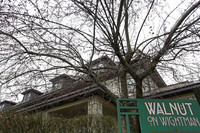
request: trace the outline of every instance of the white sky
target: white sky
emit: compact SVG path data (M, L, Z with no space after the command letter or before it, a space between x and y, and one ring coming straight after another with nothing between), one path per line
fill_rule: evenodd
M165 7L165 8L159 10L165 10L167 12L171 11L170 10L175 8L177 4L178 6L178 4L183 2L186 0L175 0L173 1L169 0L165 0L168 2L169 6L169 8L167 4ZM179 16L179 14L180 16L179 11L175 12L174 12L172 16L174 16L170 18L170 22L168 26L166 27L169 29L171 28ZM143 37L147 38L145 37L147 37L147 33L145 33L146 31L150 31L151 30L147 27L145 27L146 29L144 30L145 32L141 34L143 34L143 35L142 37L141 35L140 41L144 40L144 38ZM156 17L155 19L152 23L152 25L156 25L154 24L157 23L159 21ZM19 101L23 100L22 99L22 95L20 93L19 95ZM158 30L157 29L157 27L153 26L152 29L154 31ZM182 4L181 8L184 9L185 9L185 4ZM168 77L166 77L168 78L164 77L166 81L169 79ZM148 34L150 38L152 35L152 34ZM189 61L190 57L190 56L187 57ZM199 56L200 55L197 55L197 59ZM0 100L1 102L1 98L0 96ZM72 20L71 20L72 22L74 21ZM87 57L87 55L84 56Z

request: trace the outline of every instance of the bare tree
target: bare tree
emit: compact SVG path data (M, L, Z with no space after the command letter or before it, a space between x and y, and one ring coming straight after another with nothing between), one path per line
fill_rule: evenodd
M98 75L92 70L91 65L84 65L96 58L103 55L107 55L116 61L120 62L118 66L113 66L99 69L115 69L121 76L121 85L124 97L128 97L127 92L125 73L129 73L136 82L137 94L138 98L142 97L142 82L145 77L152 73L157 66L173 70L168 64L189 67L180 61L175 64L174 61L181 60L181 57L191 54L196 54L199 50L199 16L198 12L199 2L186 2L187 6L182 7L183 1L169 13L162 9L166 6L164 2L160 3L156 1L145 1L143 2L130 0L124 1L108 1L104 0L90 1L73 0L69 1L60 0L56 1L47 0L43 1L37 1L27 0L23 1L2 1L0 10L1 20L1 27L0 31L1 37L1 65L2 83L10 83L21 86L21 85L45 83L35 79L42 79L47 80L45 75L49 75L48 71L58 70L60 69L70 73L77 72L87 74L102 88L107 89L98 77ZM136 71L131 67L141 61L145 57L148 61L148 68L142 71ZM183 8L182 13L178 12L178 18L172 18L175 11L180 9L179 7ZM22 83L19 77L28 75Z
M0 70L2 87L12 90L13 86L19 90L24 86L33 86L37 88L44 86L48 87L48 79L54 74L63 71L74 76L81 73L89 76L98 85L109 92L109 90L103 82L100 76L90 62L96 58L105 55L109 56L112 60L120 62L115 66L101 66L97 69L104 69L113 70L119 74L122 92L122 97L128 97L126 73L130 74L135 81L136 85L136 97L141 98L143 94L142 89L142 82L144 78L154 72L155 68L159 68L163 71L171 71L175 78L177 73L176 68L184 68L184 72L198 72L198 64L197 59L193 61L194 65L186 63L185 57L190 58L198 57L200 37L199 31L200 29L200 22L199 11L200 1L196 0L190 2L186 1L182 1L175 7L169 8L166 2L162 2L151 0L144 1L130 0L42 0L44 1L32 0L15 1L9 0L2 0L0 7ZM132 68L139 63L145 60L147 67L139 71ZM16 90L14 94L19 93Z

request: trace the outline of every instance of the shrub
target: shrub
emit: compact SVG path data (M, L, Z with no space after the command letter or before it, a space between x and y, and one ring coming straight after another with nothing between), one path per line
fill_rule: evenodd
M47 117L45 116L41 113L32 114L20 113L9 112L5 113L1 113L0 116L0 133L114 133L118 131L117 124L117 120L115 117L107 116L79 116L74 118L56 117Z

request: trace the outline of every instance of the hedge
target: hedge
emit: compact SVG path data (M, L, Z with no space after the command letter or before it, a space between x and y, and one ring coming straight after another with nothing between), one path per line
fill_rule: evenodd
M0 116L0 133L117 133L118 131L117 123L117 119L115 117L107 116L79 116L74 118L58 117L45 116L45 115L41 113L31 114L9 112L8 112L6 113L1 113Z

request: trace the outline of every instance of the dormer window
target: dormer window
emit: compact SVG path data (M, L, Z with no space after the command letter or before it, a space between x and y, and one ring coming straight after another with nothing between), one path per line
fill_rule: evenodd
M24 96L22 102L26 102L35 98L38 97L38 96L44 94L38 91L33 89L30 89L22 93Z
M5 106L5 104L4 104L0 106L0 110L2 110Z
M16 103L9 101L4 101L0 103L0 111L2 111L8 109L13 106L17 104Z
M32 93L28 93L28 94L24 96L24 101L26 101L30 100L31 94Z
M93 68L91 69L96 69L101 68L105 66L105 64L100 63L91 67Z
M52 83L52 90L62 89L62 88L71 84L76 81L69 76L65 74L63 74L50 80Z
M54 89L61 89L62 87L62 82L56 82L54 85Z

